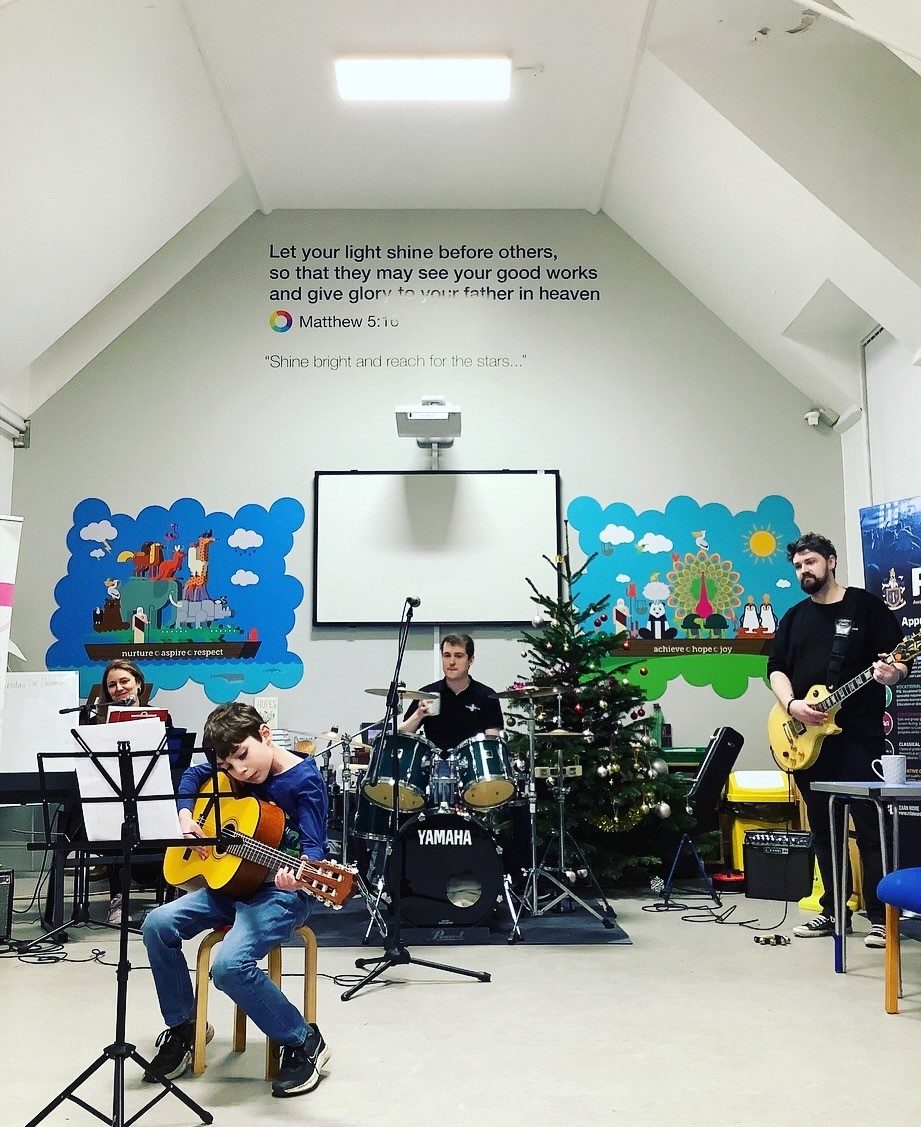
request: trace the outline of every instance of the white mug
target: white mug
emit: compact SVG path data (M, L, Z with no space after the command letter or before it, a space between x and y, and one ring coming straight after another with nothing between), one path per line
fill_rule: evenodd
M871 766L875 774L886 783L892 785L898 785L906 783L907 765L907 756L903 754L887 754L872 762Z
M437 717L440 713L440 694L433 699L430 699L425 702L427 706L427 714L431 717Z

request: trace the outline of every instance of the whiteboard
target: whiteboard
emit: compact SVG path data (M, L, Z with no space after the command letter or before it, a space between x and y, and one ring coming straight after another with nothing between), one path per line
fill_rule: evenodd
M2 718L2 741L0 745L0 772L34 772L38 770L36 755L40 752L58 752L73 753L75 744L70 730L77 722L76 714L61 716L58 709L78 706L78 674L74 671L7 673ZM72 769L72 764L58 760L46 762L46 770L57 771Z
M541 591L553 590L556 577L542 557L559 554L560 478L557 470L534 471L396 472L316 472L314 482L314 625L321 626L393 625L399 622L406 596L423 600L413 616L415 624L514 625L529 624L536 610L525 577L531 578Z

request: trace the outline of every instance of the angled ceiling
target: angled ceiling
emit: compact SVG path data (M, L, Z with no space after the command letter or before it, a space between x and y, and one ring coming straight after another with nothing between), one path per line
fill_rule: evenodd
M788 0L508 0L470 0L460 7L420 0L119 0L14 0L0 6L0 141L5 168L0 188L0 400L25 414L37 407L257 208L573 208L605 211L732 328L806 394L843 412L859 400L856 366L840 362L871 321L880 321L914 353L921 348L921 77L921 21L899 0L852 0L847 9L883 39L908 49L903 63L890 49L823 16L798 33L805 8ZM512 102L502 105L387 107L340 104L334 91L332 64L337 54L508 53L514 65ZM826 353L814 342L835 338ZM809 322L809 347L799 330Z

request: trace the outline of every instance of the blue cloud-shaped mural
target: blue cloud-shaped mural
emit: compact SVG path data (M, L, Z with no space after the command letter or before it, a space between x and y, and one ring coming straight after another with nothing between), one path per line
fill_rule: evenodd
M209 699L217 703L273 688L289 688L303 677L303 661L289 649L288 638L305 591L300 581L286 571L286 558L305 516L303 506L294 498L281 498L268 509L255 503L243 506L234 514L210 510L191 498L178 499L168 508L150 505L135 516L112 512L104 501L92 497L77 505L67 540L70 556L67 574L54 588L58 606L50 622L55 641L45 657L48 669L78 669L83 695L97 682L105 662L120 655L138 662L155 688L176 689L190 680L202 685Z
M733 513L720 503L702 504L687 496L675 497L661 510L636 511L625 503L606 504L585 496L573 499L566 514L583 553L593 557L573 588L573 599L580 608L606 598L610 604L603 618L595 621L595 628L624 635L628 639L625 649L663 663L645 686L657 696L669 678L680 675L695 684L708 683L728 697L743 692L749 675L761 676L778 619L802 596L786 558L785 545L801 535L790 501L775 495L764 498L755 509Z

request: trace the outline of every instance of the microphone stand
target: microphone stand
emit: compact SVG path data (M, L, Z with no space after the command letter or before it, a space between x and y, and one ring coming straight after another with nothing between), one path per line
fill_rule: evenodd
M393 967L412 964L470 977L482 982L491 982L491 974L415 958L401 942L400 901L405 862L405 847L399 831L400 761L398 739L400 671L413 615L413 600L406 599L401 617L396 665L389 689L383 731L391 731L396 752L393 758L394 785L392 794L391 821L391 848L396 853L396 874L390 907L391 923L385 938L384 953L382 957L356 960L356 967L363 970L372 968L362 980L341 995L341 1000L348 1001L360 990L374 981L385 971ZM388 866L385 860L385 875Z

